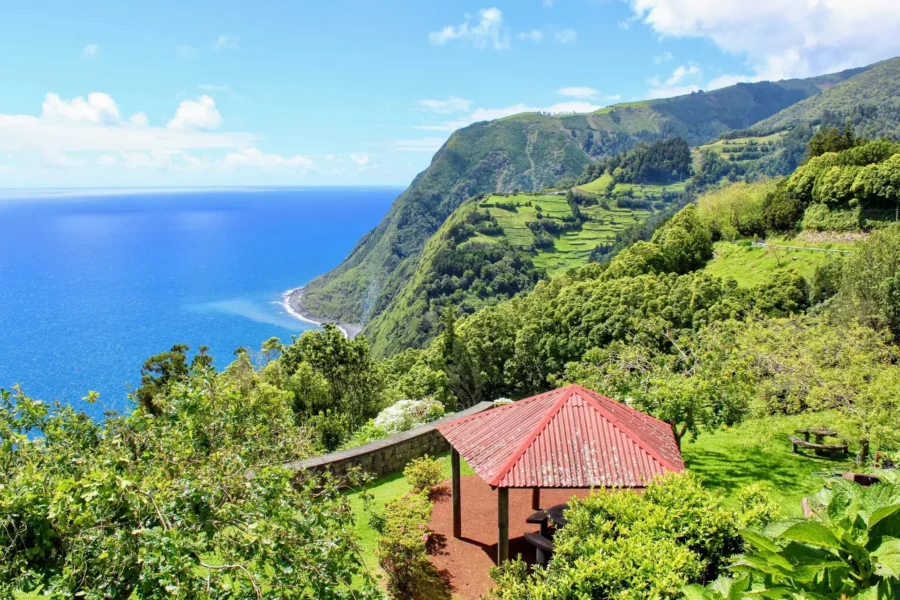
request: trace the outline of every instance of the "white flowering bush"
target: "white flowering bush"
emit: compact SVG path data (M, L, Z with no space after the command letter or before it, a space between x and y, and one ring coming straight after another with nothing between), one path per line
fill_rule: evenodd
M417 400L407 399L399 400L392 405L382 410L372 422L375 427L383 430L390 435L405 431L437 419L443 416L445 411L443 404L433 399L426 398Z
M360 428L344 446L345 449L355 447L396 434L435 420L445 415L444 405L436 400L428 398L415 400L411 399L400 400L384 409L373 419Z

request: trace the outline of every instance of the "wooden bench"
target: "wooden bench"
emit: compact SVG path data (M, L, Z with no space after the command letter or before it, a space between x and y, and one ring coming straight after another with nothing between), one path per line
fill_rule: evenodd
M790 436L789 439L792 444L792 449L793 453L798 453L798 448L800 447L814 450L818 455L835 453L836 452L842 452L846 455L848 452L848 444L844 443L840 444L829 444L815 443L804 440L794 436Z
M536 548L536 563L542 565L546 563L550 555L553 551L553 542L539 533L533 532L527 532L524 536L527 541Z

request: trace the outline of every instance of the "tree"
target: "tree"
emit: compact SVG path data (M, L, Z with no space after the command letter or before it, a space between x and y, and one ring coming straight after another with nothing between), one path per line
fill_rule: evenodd
M889 331L895 340L900 340L900 224L895 224L885 229L874 232L868 240L857 243L842 272L842 279L838 295L839 311L843 316L879 330Z
M179 357L183 349L153 362L158 378L170 377L155 392L151 406L138 405L129 416L113 416L99 424L68 406L43 404L19 392L0 392L0 596L8 599L23 591L54 597L101 599L221 598L240 599L268 597L337 600L381 598L379 590L363 568L352 529L352 513L336 481L296 475L279 464L311 455L308 435L293 422L286 393L262 382L246 394L236 388L226 373L219 374L199 364L186 375Z

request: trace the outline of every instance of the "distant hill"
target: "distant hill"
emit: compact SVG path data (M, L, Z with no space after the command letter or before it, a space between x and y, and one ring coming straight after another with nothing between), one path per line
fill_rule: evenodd
M836 88L844 81L864 74L865 68L802 80L741 84L706 93L700 92L673 98L618 105L589 114L556 116L528 113L489 122L477 123L455 132L397 201L379 226L364 236L344 262L335 269L311 281L302 298L307 309L316 314L346 322L369 323L390 307L406 283L416 277L425 243L465 200L479 194L537 191L562 181L574 181L595 159L628 150L640 142L679 136L693 146L710 142L728 130L745 129L797 103Z
M754 125L753 129L767 133L785 130L801 125L826 125L843 126L848 119L853 123L858 134L870 138L891 137L900 138L900 58L893 58L875 64L849 78L833 83L822 91L784 109Z

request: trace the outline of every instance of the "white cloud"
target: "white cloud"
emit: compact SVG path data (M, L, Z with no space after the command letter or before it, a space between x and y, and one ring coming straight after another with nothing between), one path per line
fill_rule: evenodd
M435 153L446 141L446 137L425 137L421 138L399 139L393 141L392 145L393 149L402 152L418 152Z
M439 114L445 114L468 111L471 106L472 102L464 98L451 96L443 100L433 99L425 99L419 101L419 105L432 112Z
M99 123L114 123L120 120L120 112L116 103L108 94L95 92L88 95L87 100L80 96L68 101L61 98L58 94L48 92L42 105L42 118L48 122Z
M653 60L655 64L661 64L669 61L674 58L671 52L665 51L662 55L654 56Z
M147 115L143 112L137 112L131 116L129 120L131 124L137 127L146 127L150 124Z
M100 53L100 45L92 43L84 46L82 53L82 60L89 60L99 55Z
M222 34L212 43L212 48L215 50L221 50L226 49L237 50L240 46L241 37L239 36L231 34Z
M661 35L673 37L707 37L725 51L747 57L752 73L748 78L774 80L792 77L801 77L863 65L900 54L900 11L896 0L815 0L790 2L777 0L629 0L634 16Z
M173 118L168 122L167 128L174 129L213 130L222 124L222 117L216 108L214 99L207 95L202 95L198 101L185 100L180 103Z
M524 31L515 35L516 39L530 41L538 42L542 40L544 36L543 32L537 29L533 29L529 31Z
M648 82L655 87L670 87L681 82L686 78L699 75L700 73L700 68L696 65L690 64L688 65L680 65L673 71L672 75L663 82L662 82L656 77L649 78Z
M268 183L275 181L290 183L300 178L343 177L356 175L372 166L373 155L361 152L336 155L330 163L333 168L319 169L317 159L307 155L268 153L257 147L258 136L253 134L205 131L197 127L213 127L222 121L211 98L181 102L168 127L151 126L145 112L136 112L124 119L118 104L107 94L96 92L83 97L66 99L48 92L38 115L0 113L0 156L4 157L2 169L9 185L23 186L70 185L158 185L161 181L195 184L199 182ZM404 149L424 142L410 142L396 145Z
M245 148L234 152L230 152L218 163L212 163L216 166L222 166L228 168L238 168L253 167L266 169L283 168L306 170L312 167L314 163L311 158L300 155L285 157L278 154L267 154L256 148Z
M509 48L509 36L504 32L502 10L493 7L480 10L477 22L473 22L471 16L467 14L463 23L457 26L449 25L438 31L431 32L428 38L433 45L443 45L451 41L458 41L470 43L473 47L481 49L490 47L496 50L503 50Z
M709 81L705 86L705 90L713 90L734 85L738 83L753 81L757 79L749 75L729 74L724 74Z
M646 97L650 99L666 98L679 96L689 94L700 90L699 85L693 84L687 84L689 85L677 86L669 86L655 87L648 90Z
M593 98L600 93L596 90L590 87L574 86L564 87L557 90L556 93L560 95L576 98L583 99Z
M578 38L577 32L574 29L569 28L558 31L554 33L554 37L557 42L563 44L571 44L576 42Z
M183 130L149 126L146 113L136 112L127 120L122 120L119 107L108 94L96 92L83 97L67 100L54 93L46 94L39 116L16 114L0 114L0 152L45 156L76 152L99 152L178 151L186 149L230 149L248 147L255 141L256 135L241 133L214 133L184 129Z

